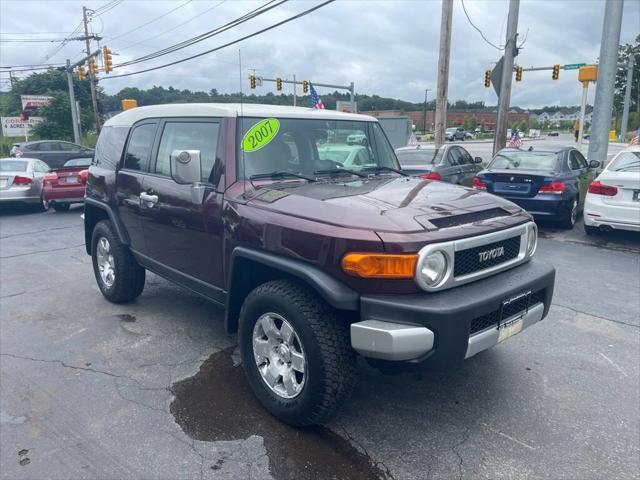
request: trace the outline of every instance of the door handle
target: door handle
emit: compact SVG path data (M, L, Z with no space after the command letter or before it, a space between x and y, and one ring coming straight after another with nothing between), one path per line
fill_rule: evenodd
M156 195L150 195L146 193L142 192L141 194L140 192L140 201L142 205L143 203L145 207L152 208L158 201L158 196Z

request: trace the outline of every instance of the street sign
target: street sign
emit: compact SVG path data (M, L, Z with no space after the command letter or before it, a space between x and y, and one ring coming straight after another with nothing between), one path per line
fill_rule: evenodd
M500 91L503 71L504 57L501 57L497 64L493 69L491 75L491 81L497 96L500 97Z
M578 69L582 67L586 66L586 63L579 63L577 64L569 64L562 66L563 70L571 70Z

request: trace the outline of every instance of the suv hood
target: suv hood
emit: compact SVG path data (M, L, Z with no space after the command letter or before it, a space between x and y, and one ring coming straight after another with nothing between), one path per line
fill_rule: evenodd
M392 177L381 175L364 179L339 179L321 180L315 183L283 182L246 191L250 204L258 208L332 225L348 228L355 228L385 232L408 233L439 229L438 225L449 226L497 217L521 213L521 209L511 202L481 191L442 182L408 177ZM451 223L451 219L459 216L460 222Z

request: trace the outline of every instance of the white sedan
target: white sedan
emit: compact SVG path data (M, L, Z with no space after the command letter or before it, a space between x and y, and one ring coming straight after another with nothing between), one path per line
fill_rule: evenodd
M613 229L640 231L640 147L636 146L628 148L617 154L596 179L589 186L584 205L584 218L585 230L587 234L594 234L598 229L607 231Z

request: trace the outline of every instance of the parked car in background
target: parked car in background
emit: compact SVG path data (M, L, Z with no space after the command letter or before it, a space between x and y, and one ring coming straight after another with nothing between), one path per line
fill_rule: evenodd
M345 168L351 168L355 166L362 167L371 165L375 166L375 161L370 158L369 151L366 147L359 145L326 144L318 147L318 155L320 160L336 162Z
M457 145L447 145L437 148L433 145L419 145L396 149L396 155L403 170L411 175L426 179L433 179L471 187L473 178L482 170L481 157L473 158L467 150Z
M640 231L640 146L634 146L619 152L590 185L586 196L584 210L584 218L585 230L587 234L592 234L600 230L620 229L634 231Z
M453 127L445 129L445 140L452 141L464 141L466 137L466 133L464 129L460 127Z
M348 145L367 145L367 138L365 134L360 132L356 132L358 133L353 133L347 136L347 137L346 141Z
M40 141L25 142L14 144L10 152L10 157L21 157L36 158L42 160L51 168L55 168L62 167L67 160L80 157L93 157L94 153L93 149L69 142L53 140L44 140Z
M57 211L67 211L72 203L84 203L85 186L89 167L92 161L92 157L87 157L68 160L63 167L53 170L44 177L43 195L45 200Z
M38 206L41 210L45 211L49 208L49 204L43 196L43 180L45 176L50 170L47 164L38 159L24 158L2 158L0 161L0 204L4 205L12 203L20 203Z
M582 154L574 147L562 147L556 150L551 149L535 150L504 149L498 152L487 168L478 174L473 180L473 187L506 198L520 206L536 217L546 218L559 221L563 227L570 229L574 226L579 212L583 207L588 187L594 176L593 170L599 167L600 162L594 161L588 163Z
M547 135L551 137L555 137L559 136L559 132L555 131L551 131L553 132L549 132Z

